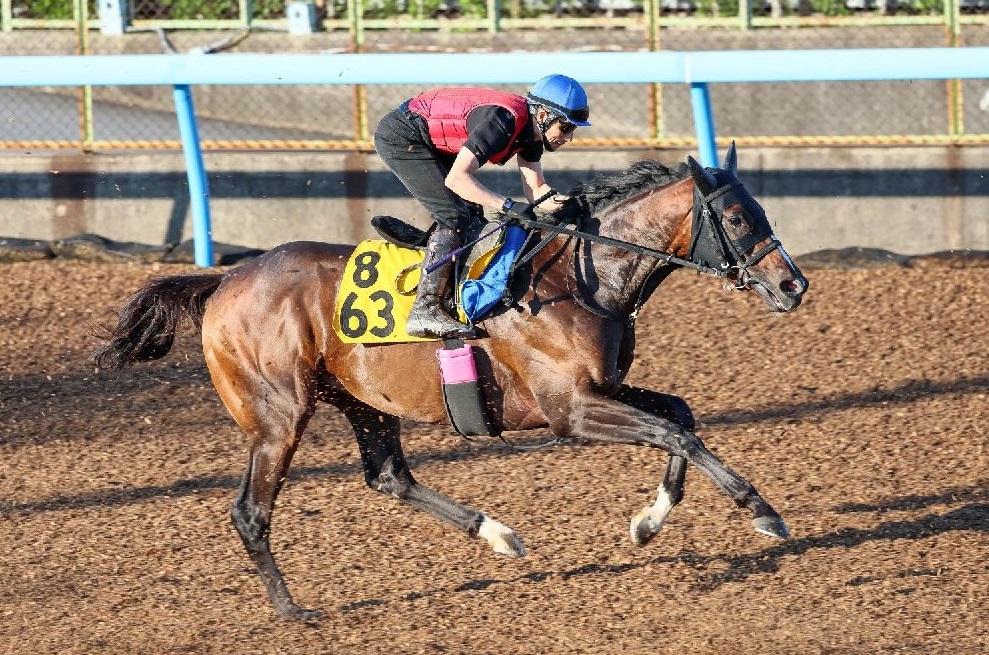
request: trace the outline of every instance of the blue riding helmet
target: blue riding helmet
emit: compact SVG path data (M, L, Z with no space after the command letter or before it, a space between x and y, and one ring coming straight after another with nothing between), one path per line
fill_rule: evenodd
M527 99L532 103L544 106L576 126L585 127L591 126L589 120L589 107L586 93L582 86L574 79L560 74L552 74L542 78L535 83L527 95Z

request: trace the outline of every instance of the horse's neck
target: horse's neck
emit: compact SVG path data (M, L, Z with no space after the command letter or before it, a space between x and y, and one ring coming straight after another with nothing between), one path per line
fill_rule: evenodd
M686 255L690 239L690 220L693 198L693 185L690 179L664 187L651 190L620 205L608 209L599 216L599 235L682 257ZM592 275L599 283L593 286L592 295L595 303L617 314L628 315L640 300L643 288L663 262L655 257L613 247L596 244L591 247L591 257L583 257L585 268L593 268L584 275Z

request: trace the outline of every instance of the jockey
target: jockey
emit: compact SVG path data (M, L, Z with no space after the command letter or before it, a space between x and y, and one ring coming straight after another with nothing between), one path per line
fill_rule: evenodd
M471 221L472 205L503 211L510 216L534 218L532 201L552 191L545 180L540 160L544 151L554 151L572 141L575 128L590 126L587 96L581 85L568 76L556 74L539 79L525 97L483 88L440 88L418 94L384 116L375 130L374 141L377 153L416 199L429 211L436 224L427 242L422 275L406 328L407 334L419 337L472 337L470 328L449 316L440 304L452 269L452 260L427 274L426 267L446 257L463 243L464 233ZM503 165L515 156L526 201L517 201L500 195L480 184L474 173L487 162Z

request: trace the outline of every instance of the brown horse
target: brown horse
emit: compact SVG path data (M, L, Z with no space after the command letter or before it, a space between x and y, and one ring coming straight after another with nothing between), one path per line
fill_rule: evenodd
M691 158L673 170L655 162L639 162L623 173L576 186L567 202L533 233L545 239L521 258L510 288L514 305L499 306L478 322L475 349L490 423L497 432L548 428L557 439L582 439L656 447L670 455L656 501L631 518L631 541L642 546L658 534L670 509L682 500L686 464L694 464L739 506L751 510L756 531L781 539L789 536L784 522L748 481L726 467L693 432L693 415L682 398L622 384L634 357L634 321L640 306L671 271L686 266L724 278L728 288L755 291L774 313L796 308L809 285L773 234L763 210L737 179L734 143L721 169L704 169ZM272 509L303 433L320 400L338 408L351 423L358 443L368 487L395 497L489 543L497 553L522 557L525 547L510 528L415 481L407 464L400 440L400 418L433 423L448 420L433 342L372 345L342 343L331 327L338 288L352 246L301 242L284 244L228 272L154 278L124 303L117 323L93 357L107 370L162 357L170 350L179 318L187 313L201 330L206 363L223 404L250 439L248 464L231 515L279 616L308 619L319 615L294 603L269 548Z

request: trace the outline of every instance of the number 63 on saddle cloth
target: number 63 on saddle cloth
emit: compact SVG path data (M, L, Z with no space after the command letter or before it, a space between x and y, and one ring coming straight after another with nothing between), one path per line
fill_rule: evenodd
M345 343L380 344L440 340L436 338L412 337L405 332L405 325L415 298L424 252L398 246L385 240L371 239L358 244L347 263L337 297L337 304L333 317L333 329ZM466 323L476 321L501 300L508 283L511 266L525 242L525 230L516 226L509 226L502 230L496 243L479 254L471 253L466 274L457 286L456 302L460 320Z

